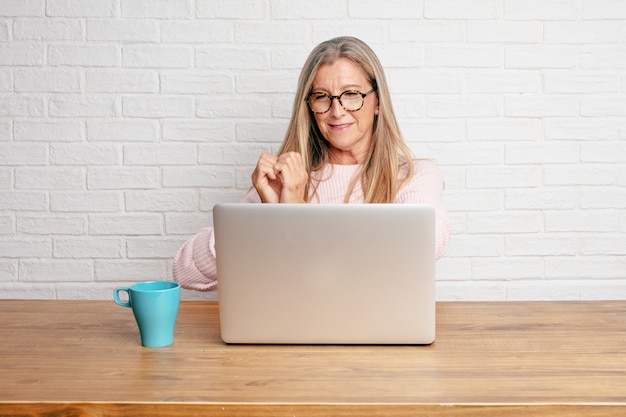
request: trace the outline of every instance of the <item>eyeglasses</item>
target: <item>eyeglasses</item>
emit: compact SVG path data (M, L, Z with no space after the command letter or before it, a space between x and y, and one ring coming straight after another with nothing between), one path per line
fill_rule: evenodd
M365 97L376 91L375 87L366 93L362 93L356 90L348 90L343 92L337 96L329 95L323 92L312 92L307 96L306 101L312 111L317 114L322 114L328 112L332 106L333 99L337 99L342 107L345 111L354 112L360 110L363 106Z

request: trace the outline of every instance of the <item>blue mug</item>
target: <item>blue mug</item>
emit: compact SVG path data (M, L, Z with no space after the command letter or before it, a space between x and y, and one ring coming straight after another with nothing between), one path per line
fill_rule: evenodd
M131 308L139 328L142 345L148 347L163 347L171 345L174 339L174 330L180 302L180 286L177 282L165 281L148 281L134 284L129 287L119 287L114 290L114 300L118 305ZM119 298L119 292L126 292L128 296L128 301L124 301Z

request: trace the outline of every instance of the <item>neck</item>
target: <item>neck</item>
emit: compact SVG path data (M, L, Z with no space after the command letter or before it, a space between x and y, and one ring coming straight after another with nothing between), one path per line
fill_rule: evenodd
M365 159L365 155L359 155L349 152L335 151L331 151L330 156L330 163L338 165L355 165L362 164Z

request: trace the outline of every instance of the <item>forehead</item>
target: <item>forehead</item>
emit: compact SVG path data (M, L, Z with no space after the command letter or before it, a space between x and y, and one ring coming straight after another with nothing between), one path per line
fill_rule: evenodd
M369 78L366 72L360 65L349 59L345 58L339 58L332 62L321 65L318 69L313 80L313 88L326 90L341 89L353 87L366 87L369 83Z

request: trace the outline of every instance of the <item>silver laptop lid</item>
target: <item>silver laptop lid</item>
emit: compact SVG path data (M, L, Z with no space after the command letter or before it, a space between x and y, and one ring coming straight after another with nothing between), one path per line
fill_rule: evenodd
M219 204L213 209L216 244L221 334L224 341L230 343L429 344L435 340L435 254L434 209L427 205L377 204Z

